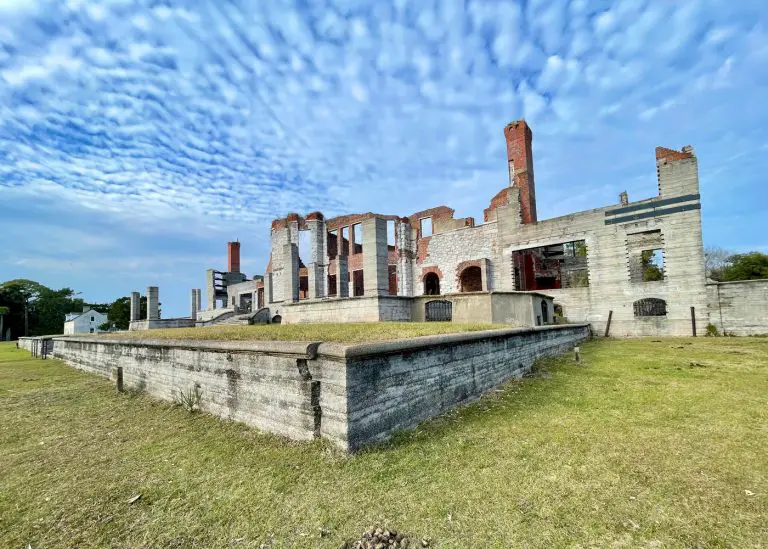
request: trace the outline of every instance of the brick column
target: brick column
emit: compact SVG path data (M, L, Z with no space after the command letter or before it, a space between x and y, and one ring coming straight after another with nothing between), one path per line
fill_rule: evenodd
M349 297L349 282L348 278L349 274L348 269L348 260L346 256L338 255L337 254L336 263L337 297L342 298Z
M155 286L151 286L147 288L147 320L160 320L159 311L159 288Z
M283 297L285 302L299 302L299 266L298 245L291 243L284 245L283 251L284 287Z
M132 292L130 302L130 321L136 321L140 320L140 292Z
M387 229L386 220L375 217L362 222L363 240L363 250L364 290L366 296L389 295L387 255Z

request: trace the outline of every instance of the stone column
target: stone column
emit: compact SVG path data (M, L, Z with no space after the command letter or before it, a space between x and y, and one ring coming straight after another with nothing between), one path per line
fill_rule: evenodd
M338 255L337 254L336 263L337 296L337 297L342 298L349 297L349 282L348 278L349 274L348 269L348 260L346 256Z
M140 320L140 292L132 292L130 300L130 321L135 321Z
M366 296L389 295L387 255L387 227L385 219L373 217L362 222L363 240L363 249L364 291Z
M406 218L398 222L397 229L396 241L398 253L398 295L405 296L413 296L413 255L411 233L411 227Z
M273 276L271 272L267 272L264 276L264 306L267 307L273 302Z
M299 264L298 245L291 243L285 245L283 249L284 287L284 302L299 302Z
M147 320L160 320L159 311L159 288L155 286L151 286L147 288Z
M202 307L201 294L201 289L195 289L196 297L197 308L196 312L197 312L201 311Z
M306 224L309 228L310 234L310 241L311 251L309 261L307 265L308 277L308 295L309 299L315 299L327 296L325 271L326 255L326 225L322 216L319 212L315 212L307 216Z
M481 290L486 292L490 291L489 284L488 274L489 268L489 260L486 258L480 260L481 278Z
M207 305L206 310L213 311L216 307L215 281L214 270L212 269L208 269L206 272L207 300Z
M197 318L198 304L197 300L198 298L196 289L191 289L191 308L190 313L191 311L190 318L194 320Z

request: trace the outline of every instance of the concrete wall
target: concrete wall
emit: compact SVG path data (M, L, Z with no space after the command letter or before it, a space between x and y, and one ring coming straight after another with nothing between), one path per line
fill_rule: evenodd
M129 331L139 331L155 329L176 328L186 328L195 327L195 320L190 318L177 318L173 319L141 320L129 322Z
M512 254L516 251L578 240L586 241L589 287L545 291L563 306L565 316L572 321L588 321L600 332L604 331L609 314L612 310L611 336L669 335L692 335L690 307L695 307L698 326L705 326L709 320L705 282L697 164L694 156L672 162L658 161L660 194L657 198L592 210L527 225L520 224L518 204L512 203L497 210L501 256L497 280L505 290L515 289ZM629 245L637 239L632 235L659 230L664 246L664 280L651 282L634 282L630 274L635 255L641 252ZM633 303L641 298L661 298L667 302L667 315L663 317L635 317Z
M54 356L79 369L109 377L113 367L123 367L124 387L142 390L160 399L171 401L177 399L180 390L191 391L198 384L201 394L200 409L225 418L240 421L266 431L299 440L313 439L315 428L315 415L311 402L311 382L299 366L312 356L313 344L285 342L221 343L216 342L132 340L81 338L56 338L54 348Z
M318 349L318 361L325 363L334 362L342 354L346 360L347 436L347 449L354 450L365 444L387 439L397 430L409 428L458 404L469 401L512 377L520 376L529 371L536 359L561 353L568 350L589 336L589 328L586 324L528 329L516 329L434 336L365 345L342 349L332 344L321 344Z
M279 309L283 323L332 323L392 321L411 321L411 299L397 296L365 296L364 297L334 298L315 300L305 300L295 303L283 303Z
M387 439L395 430L410 427L459 403L470 400L510 378L527 372L537 358L563 352L590 335L587 324L523 329L513 329L443 335L352 346L315 342L235 342L128 340L75 336L44 338L21 338L19 346L36 351L45 339L53 344L52 355L76 368L110 378L113 368L122 367L124 387L145 391L163 400L176 401L180 391L200 391L200 409L299 441L323 436L344 450L354 450L367 443Z
M550 315L548 324L553 324L553 299L549 296L533 292L478 292L476 293L459 293L436 296L421 296L413 298L412 311L412 321L421 322L425 321L425 304L430 301L439 300L446 300L452 302L452 322L461 323L498 323L530 327L537 326L537 315L541 315L541 301L547 302Z
M707 293L709 304L710 322L715 325L720 333L740 336L759 335L768 335L768 279L757 280L716 283L707 284ZM699 330L704 331L703 325Z

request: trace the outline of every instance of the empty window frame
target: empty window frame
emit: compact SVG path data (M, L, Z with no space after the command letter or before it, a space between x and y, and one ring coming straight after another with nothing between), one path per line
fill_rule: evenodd
M395 248L396 244L395 221L393 220L387 220L386 225L387 223L387 240L388 247L391 251Z
M312 257L311 232L307 230L300 230L298 236L298 251L300 263L306 265L312 261Z
M349 243L350 245L349 238L349 227L348 226L340 228L340 235L341 243L340 241L339 253L344 256L348 256L350 250Z
M630 281L635 284L664 281L665 276L664 253L664 241L660 230L654 230L628 234L626 242Z
M357 223L352 225L352 230L351 232L353 240L353 247L352 254L358 254L363 252L363 232L361 223Z
M578 240L517 251L513 253L513 265L515 276L515 290L526 291L547 290L565 288L589 287L589 278L586 241Z
M338 247L337 230L333 230L328 232L327 237L327 253L329 259L336 259L338 252Z
M433 234L433 226L431 217L426 217L419 220L420 235L422 238L430 236Z
M655 298L645 298L633 302L634 314L637 317L650 317L667 316L667 304L663 299Z

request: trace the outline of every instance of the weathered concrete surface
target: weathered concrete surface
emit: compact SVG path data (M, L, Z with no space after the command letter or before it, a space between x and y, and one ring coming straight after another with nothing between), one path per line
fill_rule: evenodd
M411 427L456 405L473 399L510 378L528 372L537 358L563 353L591 335L588 325L565 326L501 330L452 334L345 347L323 343L318 348L318 360L322 364L343 359L346 364L347 426L347 449L354 450L365 444L389 438L397 430Z
M48 338L53 345L52 354L76 368L109 378L114 368L122 368L124 388L138 389L165 400L178 400L180 391L191 392L198 388L202 410L296 440L325 437L344 450L354 451L363 445L388 438L395 430L410 427L455 405L474 398L511 377L525 374L537 358L564 352L591 334L587 324L524 329L498 330L441 335L361 345L344 345L315 342L239 342L128 340L73 336ZM40 344L27 337L19 346L35 351Z
M305 300L295 303L283 303L281 310L284 323L333 323L393 321L411 321L411 299L398 296L364 296L362 297L334 298L319 300Z
M189 318L175 318L173 319L141 320L135 321L131 321L129 325L129 331L138 331L169 328L184 328L195 327L196 323L195 319Z
M763 335L768 334L768 279L717 283L707 284L707 291L710 314L710 322L716 326L721 334L727 334L740 336Z

